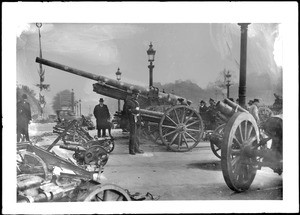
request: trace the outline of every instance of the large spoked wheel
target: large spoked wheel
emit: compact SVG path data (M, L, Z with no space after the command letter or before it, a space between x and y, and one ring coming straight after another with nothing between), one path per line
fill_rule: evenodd
M86 202L90 202L90 201L94 202L99 201L131 201L130 197L126 191L120 187L112 184L107 184L105 185L98 185L93 188L93 192L92 190L85 198L84 201Z
M44 179L49 179L50 177L46 163L38 156L36 154L26 151L21 151L17 152L17 175L27 174L28 175L33 175L38 176Z
M223 125L219 125L214 131L210 138L210 144L212 151L216 157L220 158L221 160L221 149L224 133L224 129L226 124L221 124Z
M257 148L257 145L259 141L259 132L258 127L255 120L251 114L242 112L236 112L225 126L223 143L221 153L221 165L224 178L226 183L230 189L237 192L241 192L247 190L250 186L254 179L256 174L256 170L255 165L257 165L257 158L254 152Z
M259 107L258 112L259 118L261 122L264 122L268 119L273 116L273 114L272 110L267 107Z
M160 137L163 142L167 147L173 151L178 152L184 152L189 151L195 147L200 141L202 137L204 128L203 126L203 122L200 115L193 109L189 107L184 105L176 106L169 108L162 117L159 125Z

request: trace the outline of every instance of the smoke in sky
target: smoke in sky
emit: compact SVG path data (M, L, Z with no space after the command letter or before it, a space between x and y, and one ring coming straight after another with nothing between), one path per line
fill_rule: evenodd
M260 79L265 81L262 83L269 83L268 88L270 92L274 91L278 93L278 91L282 90L282 69L281 65L282 55L282 42L280 36L280 24L272 23L265 24L253 23L248 26L247 53L247 67L248 85L254 88L258 87L261 88L261 86L255 86L259 83L261 83ZM236 72L235 76L238 77L240 56L240 36L241 34L239 25L234 24L210 24L210 35L213 46L224 61L224 67L232 71Z

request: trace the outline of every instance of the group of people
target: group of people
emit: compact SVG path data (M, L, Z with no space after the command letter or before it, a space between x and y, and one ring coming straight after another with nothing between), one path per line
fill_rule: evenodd
M138 153L140 154L145 153L140 148L139 139L138 141L137 132L138 126L141 119L140 120L139 109L139 104L137 100L139 95L139 90L134 89L133 88L131 97L129 99L125 101L123 109L124 114L128 121L129 125L129 130L130 134L129 141L129 154L134 155ZM97 129L97 136L100 137L106 137L106 129L108 129L110 137L112 137L111 134L111 125L109 121L110 119L110 115L108 107L104 103L103 97L99 99L99 104L95 106L94 111L94 115L96 119Z
M128 121L129 125L129 130L130 134L129 141L129 154L134 155L137 153L143 153L143 150L140 149L139 141L137 135L137 130L140 123L139 107L138 98L140 91L133 88L131 97L125 101L123 111ZM17 102L17 142L24 141L29 141L28 126L32 120L31 115L31 110L30 105L27 100L27 95L23 93L21 101ZM106 132L107 128L110 137L112 137L111 132L111 128L110 115L109 110L106 104L104 104L104 99L100 97L99 104L95 106L94 111L94 115L96 119L97 129L97 137L107 137ZM212 123L215 119L214 113L216 112L216 103L211 97L209 100L209 106L207 106L205 101L203 100L200 101L199 113L202 116L208 121ZM260 123L258 112L258 107L259 99L253 99L248 102L249 107L248 110L253 116L258 124Z
M216 128L217 119L216 112L216 103L211 97L209 100L209 106L207 106L205 101L203 100L200 101L199 112L199 113L205 122L205 128L209 130L214 129L215 126Z
M203 116L204 120L206 121L213 122L214 118L213 112L214 113L216 109L216 105L215 101L211 98L209 100L209 106L207 106L205 101L203 100L200 101L199 112L200 115ZM257 123L258 125L260 122L258 111L259 99L256 98L252 100L249 100L248 105L246 108L253 116ZM239 104L239 99L236 99L236 103ZM231 98L230 99L231 101L235 101Z
M138 153L142 154L144 152L140 148L139 142L137 136L137 127L140 121L139 110L139 104L137 100L139 95L139 90L133 89L132 92L131 98L125 101L124 112L128 120L129 124L130 137L129 140L129 154L136 155L134 154ZM31 110L30 105L27 100L27 95L23 94L20 101L18 101L17 106L17 142L30 141L29 136L28 130L28 126L32 120L31 115ZM104 104L104 99L100 97L99 104L95 106L94 111L94 115L96 119L97 129L97 137L107 137L106 132L107 128L110 137L112 137L111 132L111 128L110 115L109 110L106 104Z

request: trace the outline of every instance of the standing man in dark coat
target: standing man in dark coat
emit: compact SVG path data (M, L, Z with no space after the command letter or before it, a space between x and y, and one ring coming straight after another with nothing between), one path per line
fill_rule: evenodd
M23 141L22 140L22 135L24 136L26 141L30 141L29 138L28 130L28 126L31 120L32 120L31 115L31 110L30 105L27 101L27 95L23 93L21 101L20 100L17 104L17 142Z
M208 109L207 105L206 107L206 103L203 99L202 101L201 99L199 109L199 114L202 115L202 114L206 114L206 112Z
M139 142L137 136L137 124L139 120L140 122L139 109L139 104L137 100L139 93L139 91L135 89L133 91L132 89L132 94L131 98L126 101L125 112L128 118L129 124L130 133L129 146L129 154L135 155L137 153L143 154L144 152L139 147Z
M94 115L96 119L97 129L98 131L97 136L100 137L101 137L101 129L102 131L102 137L106 137L106 129L108 129L110 125L109 125L108 121L110 117L110 114L107 105L104 104L104 102L103 98L100 98L99 103L99 104L95 106L94 111Z

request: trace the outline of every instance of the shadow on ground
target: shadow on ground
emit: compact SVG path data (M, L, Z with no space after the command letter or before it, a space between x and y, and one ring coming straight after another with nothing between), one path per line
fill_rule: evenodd
M216 171L221 171L221 162L219 161L202 161L200 162L187 164L188 169L189 168L196 169L200 169Z

